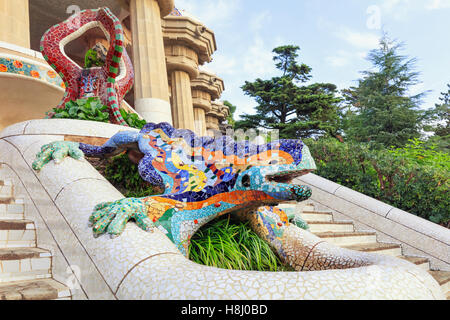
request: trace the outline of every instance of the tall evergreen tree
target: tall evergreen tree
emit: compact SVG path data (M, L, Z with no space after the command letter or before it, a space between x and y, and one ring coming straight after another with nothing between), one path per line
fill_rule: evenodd
M441 103L436 104L434 109L430 110L429 113L431 120L435 122L435 125L430 128L436 136L445 137L450 137L450 84L448 84L448 91L441 93L441 97L439 99Z
M235 128L240 129L259 128L280 130L280 138L304 138L319 135L327 135L336 136L339 130L338 119L338 112L340 99L336 97L336 86L328 83L316 83L309 85L302 85L311 79L311 68L305 64L297 62L299 47L288 45L275 48L272 52L275 54L273 59L277 68L281 71L283 75L266 80L257 79L253 82L246 81L242 88L245 94L254 98L258 104L255 115L244 114L241 120L236 122Z
M435 133L430 137L428 138L428 142L436 145L439 150L449 153L450 151L450 84L448 84L448 91L441 93L441 97L439 99L441 103L436 104L434 109L427 110L427 119L429 123L425 128L426 131Z
M393 146L400 147L405 145L409 139L418 138L422 127L423 112L419 110L421 99L425 93L421 93L414 95L408 95L408 90L413 86L419 83L419 73L415 71L415 59L410 59L398 53L403 45L389 40L385 35L380 41L380 47L370 52L367 59L373 64L374 70L362 72L363 78L358 80L358 86L343 91L346 101L351 107L347 114L347 120L345 133L347 137L355 141L364 142L372 141L388 147Z

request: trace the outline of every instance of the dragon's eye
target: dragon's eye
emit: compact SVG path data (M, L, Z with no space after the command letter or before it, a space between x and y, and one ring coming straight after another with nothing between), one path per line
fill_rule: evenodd
M245 174L242 178L242 185L245 187L250 187L251 183L250 182L250 176L246 174L246 176Z

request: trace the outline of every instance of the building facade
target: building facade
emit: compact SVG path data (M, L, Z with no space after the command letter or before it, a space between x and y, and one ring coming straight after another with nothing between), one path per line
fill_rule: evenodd
M134 87L125 98L122 108L135 112L149 122L170 122L174 127L190 129L200 135L213 135L215 130L219 130L229 113L228 108L219 100L224 88L223 79L201 67L212 61L212 55L217 49L214 32L195 18L183 13L175 7L174 0L77 0L75 6L71 0L0 0L0 129L17 122L44 117L45 113L57 105L64 93L65 87L64 83L45 61L40 53L40 39L47 29L81 10L106 6L121 20L124 29L126 49L132 60L135 73ZM93 28L64 46L64 51L70 59L82 66L86 51L101 42L105 47L109 45L105 35L100 28Z

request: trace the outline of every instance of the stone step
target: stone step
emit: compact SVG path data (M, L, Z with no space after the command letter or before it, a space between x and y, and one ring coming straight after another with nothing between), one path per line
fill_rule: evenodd
M405 256L399 256L399 258L403 259L415 264L420 267L426 271L429 271L430 269L430 264L428 259L423 257Z
M44 279L42 280L24 281L5 283L0 283L0 300L55 300L70 299L71 295L70 291L67 287L53 279Z
M37 279L50 278L51 276L51 253L47 250L36 248L4 248L0 250L0 283L5 282L29 280Z
M309 231L314 233L323 232L352 232L354 231L354 227L353 223L349 222L335 222L315 221L309 221L308 223L309 227Z
M24 203L23 199L14 199L16 200L11 203L0 203L0 220L23 220L24 218Z
M0 201L11 198L14 196L14 190L12 182L9 180L0 180Z
M15 203L15 198L12 196L6 196L0 195L0 204L10 204Z
M300 212L300 217L307 222L311 221L315 222L319 221L326 222L332 222L333 218L332 214L329 212L306 211L305 212L304 210L301 214Z
M396 244L383 243L375 242L377 243L364 244L348 245L342 247L352 250L366 252L389 255L396 257L401 255L402 253L401 246Z
M448 271L428 271L433 277L440 285L444 293L447 297L448 300L450 297L450 272Z
M36 234L35 225L33 221L27 220L18 220L0 219L0 248L28 247L36 247Z
M315 235L324 240L338 246L347 246L359 244L365 244L376 243L376 233L374 232L321 232L319 233L314 233Z
M314 205L312 204L307 204L303 207L303 211L314 211L315 209Z

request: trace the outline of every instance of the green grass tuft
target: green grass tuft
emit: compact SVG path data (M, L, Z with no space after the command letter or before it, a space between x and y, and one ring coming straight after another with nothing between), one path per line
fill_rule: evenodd
M228 216L224 216L204 226L192 237L189 249L189 258L193 261L200 264L226 269L241 270L268 271L293 271L292 267L284 265L280 259L272 250L268 244L249 228L248 223L242 223L235 221Z

